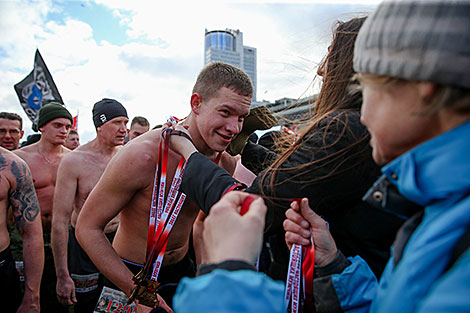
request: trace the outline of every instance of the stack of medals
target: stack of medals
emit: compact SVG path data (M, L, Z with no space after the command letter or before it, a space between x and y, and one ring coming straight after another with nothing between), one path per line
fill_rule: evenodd
M143 268L134 278L136 287L128 301L128 304L132 303L135 299L139 300L139 304L154 308L158 306L157 292L159 285L157 280L168 241L169 234L177 218L186 197L186 195L178 191L180 186L185 164L184 158L181 158L177 168L165 202L166 177L168 160L169 140L170 134L175 131L169 128L163 128L161 134L152 199L150 210L149 228L147 246L146 262ZM180 131L177 135L181 135Z

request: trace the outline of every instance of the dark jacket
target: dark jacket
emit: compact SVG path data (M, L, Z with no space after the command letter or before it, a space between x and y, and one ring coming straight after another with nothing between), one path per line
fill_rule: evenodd
M347 256L359 255L365 259L376 274L380 275L389 256L389 248L402 221L391 214L375 210L360 199L377 178L380 172L372 159L367 130L360 122L360 112L352 110L347 110L328 116L306 135L301 145L280 167L271 184L271 173L264 177L266 171L261 172L246 192L281 198L308 198L311 208L329 223L331 232L340 250ZM218 170L202 170L202 158L198 157L198 164L192 164L191 156L185 171L181 188L188 196L207 209L219 199L222 194L235 181L227 174L217 174ZM287 270L289 252L285 243L282 224L285 219L285 212L289 207L290 201L264 201L268 207L266 241L270 244L272 256L275 261L267 271L272 278L285 280ZM248 146L243 156L246 166L261 164L266 158L268 163L273 160L273 155L267 151Z

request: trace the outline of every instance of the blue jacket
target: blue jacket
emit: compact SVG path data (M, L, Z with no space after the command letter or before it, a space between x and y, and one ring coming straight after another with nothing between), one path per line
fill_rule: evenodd
M393 252L378 285L361 258L352 260L352 264L340 274L331 275L333 283L342 310L352 312L401 312L470 312L470 250L466 251L449 271L445 271L450 259L451 252L462 235L470 226L470 122L466 122L453 130L432 139L409 151L387 165L382 170L405 197L425 207L423 219L411 236L403 251L403 256L396 266L393 260Z
M199 276L195 278L183 278L180 282L176 293L173 299L173 310L178 313L191 312L237 313L237 312L250 313L279 313L283 312L284 283L273 280L264 274L249 270L228 271L221 269L217 269L208 274Z
M425 207L423 219L411 236L403 251L403 256L395 267L393 257L389 260L379 284L366 263L360 257L350 258L342 273L315 278L314 289L324 291L332 290L335 299L322 308L317 307L317 313L342 311L353 312L403 313L410 312L470 312L470 250L466 251L450 269L446 271L451 252L462 235L470 226L470 121L452 130L432 139L407 152L386 166L382 170L405 197ZM249 271L231 271L217 270L209 274L192 279L183 279L173 300L175 312L282 312L283 285L261 274Z

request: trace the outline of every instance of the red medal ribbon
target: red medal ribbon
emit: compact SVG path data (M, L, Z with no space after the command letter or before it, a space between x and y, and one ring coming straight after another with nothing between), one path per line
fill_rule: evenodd
M151 279L155 281L157 280L167 243L169 234L177 218L186 197L183 193L179 193L178 190L180 185L185 163L183 158L181 158L176 170L172 183L170 187L166 203L165 198L166 179L168 159L169 143L169 133L167 129L163 129L161 134L155 179L152 197L149 221L149 228L147 244L147 251L146 262L144 268L144 275L148 276L152 267ZM178 194L180 195L178 202L174 205Z
M147 243L147 248L146 261L143 272L145 277L150 276L151 280L157 281L171 230L174 225L186 198L184 193L179 192L179 188L181 183L185 165L185 159L181 158L176 169L173 180L168 193L166 201L165 200L166 179L169 149L169 139L171 134L184 136L191 140L187 134L180 131L169 128L164 128L161 133L154 184L151 203L149 222L149 229ZM172 123L176 123L182 121L174 117L170 117ZM215 162L218 163L222 156L222 151L217 157Z
M303 312L314 312L313 295L313 287L314 271L315 255L315 251L313 242L313 238L311 238L311 244L307 246L303 246L303 254L304 258L302 264L302 271L304 286L304 300L303 307L304 305Z

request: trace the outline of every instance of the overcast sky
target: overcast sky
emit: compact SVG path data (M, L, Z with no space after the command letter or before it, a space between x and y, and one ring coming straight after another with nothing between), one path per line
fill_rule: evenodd
M257 48L258 100L274 101L283 97L298 98L314 94L314 89L311 83L315 75L317 65L324 55L331 40L331 30L335 20L345 20L371 12L379 1L235 1L144 1L106 0L84 1L0 1L0 111L18 112L23 117L25 134L32 134L31 123L19 104L13 85L22 80L33 69L35 49L39 48L66 105L73 115L79 113L78 128L82 144L95 137L91 111L94 103L105 97L114 98L125 106L131 119L137 115L145 116L153 126L162 123L170 115L184 118L189 112L189 101L194 82L203 65L204 35L205 29L238 29L243 33L244 45Z

